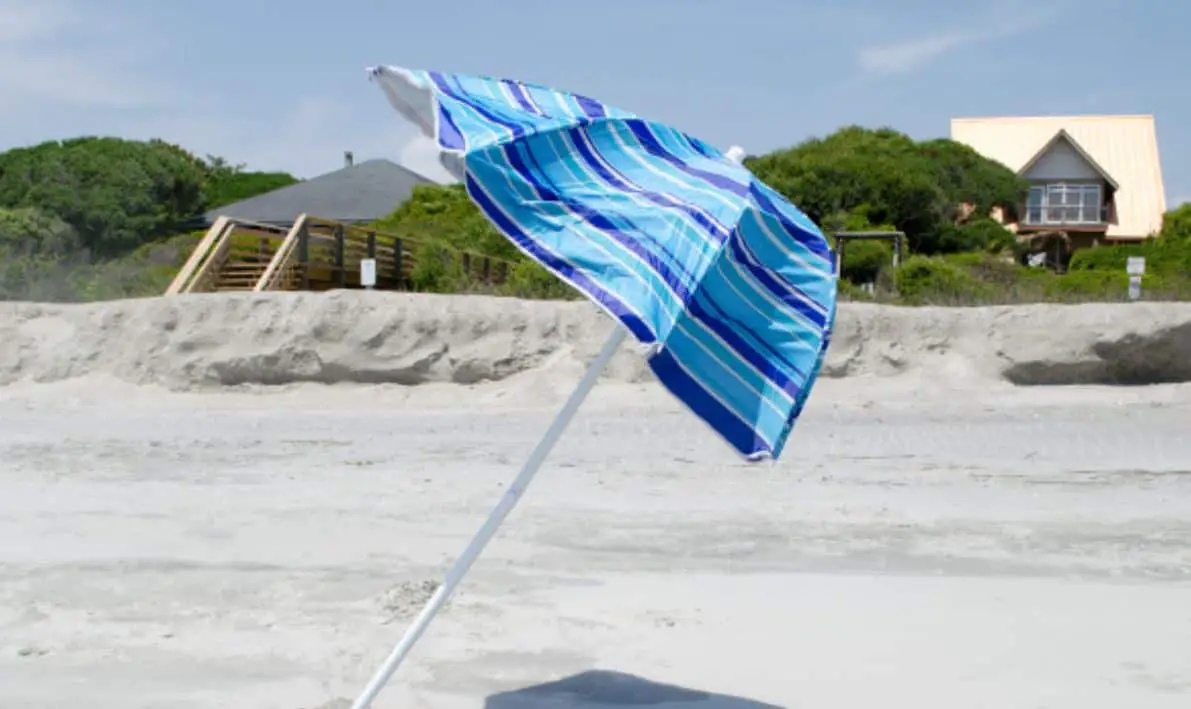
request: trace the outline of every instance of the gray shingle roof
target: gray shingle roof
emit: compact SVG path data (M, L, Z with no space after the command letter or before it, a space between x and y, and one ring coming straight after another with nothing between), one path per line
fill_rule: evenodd
M302 213L344 222L372 221L388 215L409 198L415 185L436 183L432 180L389 160L375 159L366 161L207 212L204 217L209 224L220 216L226 216L260 222L289 224Z

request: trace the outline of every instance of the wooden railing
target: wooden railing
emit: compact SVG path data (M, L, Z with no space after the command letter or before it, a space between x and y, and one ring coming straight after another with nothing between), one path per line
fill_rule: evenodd
M469 286L494 286L505 281L514 262L471 251L456 249L430 241L407 238L369 228L303 214L289 228L224 217L219 218L196 247L165 293L208 292L222 290L323 290L361 287L360 268L363 259L374 258L376 265L376 290L411 290L416 253L453 262L450 269L462 268Z
M279 290L292 283L297 274L298 266L294 257L298 251L300 243L305 237L308 217L302 213L294 223L261 276L253 288L254 291Z
M188 291L196 277L209 263L211 254L217 243L221 242L233 225L227 217L219 217L204 236L166 290L165 295L171 295Z
M260 291L279 289L279 279L289 273L290 288L305 290L321 290L333 288L360 288L360 264L364 259L373 258L376 263L376 289L381 290L410 290L411 274L415 266L415 252L430 242L400 236L371 228L304 214L297 220L254 289ZM497 284L506 280L513 262L479 253L442 246L441 250L458 261L464 271L481 283Z

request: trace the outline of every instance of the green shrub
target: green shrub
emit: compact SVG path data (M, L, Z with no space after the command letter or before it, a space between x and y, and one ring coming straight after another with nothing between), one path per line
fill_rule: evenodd
M890 267L892 263L892 244L886 240L863 239L865 240L849 240L843 250L844 254L841 266L841 276L856 284L872 283L876 281L879 274L882 270Z
M575 299L580 294L568 284L555 276L549 271L535 262L526 260L512 267L506 280L498 290L502 295L530 299Z
M1075 253L1069 266L1071 272L1098 271L1125 274L1127 259L1134 256L1140 256L1146 258L1146 275L1154 275L1180 277L1191 277L1191 239L1184 240L1162 236L1152 240L1136 244L1126 244L1083 249Z
M874 297L862 288L845 278L840 278L837 283L837 296L840 301L865 302L874 300Z
M410 274L411 287L417 291L443 293L461 292L464 288L466 280L458 254L445 246L434 242L427 242L417 246L413 251L414 266Z
M966 269L943 258L937 257L915 256L906 260L895 274L895 282L900 298L907 304L955 305L977 303L988 299L993 294L991 286L978 280Z
M1011 248L1016 241L1015 235L1004 228L1001 224L990 218L977 218L960 225L950 225L940 230L938 245L941 252L954 253L978 251L986 251L999 252Z

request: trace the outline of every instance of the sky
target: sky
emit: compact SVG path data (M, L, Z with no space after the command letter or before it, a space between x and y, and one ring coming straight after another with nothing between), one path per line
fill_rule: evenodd
M650 119L666 122L725 149L737 143L756 155L852 124L891 127L917 138L946 137L952 116L1152 113L1156 120L1168 205L1191 200L1191 50L1184 33L1191 24L1191 4L1164 0L1000 0L954 3L935 0L446 0L271 0L0 0L0 150L84 134L173 141L200 155L217 155L251 169L287 171L308 178L340 167L348 149L358 160L386 157L441 178L433 147L391 109L364 69L379 64L490 75L532 81L592 96Z

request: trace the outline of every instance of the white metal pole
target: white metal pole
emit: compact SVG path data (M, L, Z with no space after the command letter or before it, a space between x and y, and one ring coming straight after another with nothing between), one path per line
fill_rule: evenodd
M443 582L353 704L351 709L366 709L402 662L492 538L507 516L517 504L551 450L593 387L601 373L625 338L627 332L623 326L617 324L581 380L523 466L516 478L462 554L448 570Z

